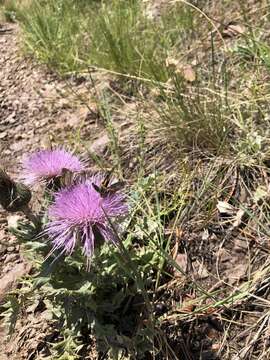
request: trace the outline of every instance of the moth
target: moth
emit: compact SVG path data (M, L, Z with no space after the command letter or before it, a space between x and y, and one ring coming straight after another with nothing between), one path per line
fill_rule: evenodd
M66 168L63 168L60 177L60 187L68 187L73 185L75 181L75 176L76 176L73 172Z
M124 182L122 181L117 181L114 183L110 184L111 180L112 171L111 171L107 173L99 186L94 183L92 183L93 188L103 197L110 194L114 193L121 189L124 185Z
M105 175L105 176L100 185L98 185L92 182L92 185L95 190L96 191L103 197L109 194L115 193L119 190L124 186L124 182L122 181L117 181L111 184L110 185L112 174L112 170ZM60 178L60 181L61 187L66 187L74 185L84 181L88 178L91 177L91 173L87 171L83 171L78 173L74 173L69 170L65 168L63 168Z
M63 168L59 177L60 188L61 187L68 187L74 185L75 185L86 180L87 180L87 178L91 176L91 173L89 171L73 172L66 168Z

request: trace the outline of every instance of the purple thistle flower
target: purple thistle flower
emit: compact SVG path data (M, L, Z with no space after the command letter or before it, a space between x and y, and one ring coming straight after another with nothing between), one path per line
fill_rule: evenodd
M49 181L55 177L60 176L64 168L69 170L73 172L78 172L84 169L84 165L76 156L65 150L60 148L61 149L49 150L43 150L37 151L29 155L24 159L22 163L23 167L21 178L26 185L33 185L40 182L45 181Z
M84 182L62 190L56 193L54 202L50 207L48 212L50 220L45 229L45 233L50 237L53 243L53 251L57 249L62 249L62 253L71 254L76 246L80 241L83 247L83 253L89 260L94 252L95 245L100 239L117 245L117 237L111 225L111 219L124 216L128 213L128 207L125 201L125 196L118 192L116 192L101 196L99 192L94 189L92 183L99 186L103 178L100 176L93 176Z

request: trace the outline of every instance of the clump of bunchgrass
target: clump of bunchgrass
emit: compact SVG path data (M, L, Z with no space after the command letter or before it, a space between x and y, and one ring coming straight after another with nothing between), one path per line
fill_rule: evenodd
M193 31L193 21L194 13L190 8L179 5L169 6L167 11L156 17L149 16L147 10L140 1L134 0L123 1L121 0L103 4L94 23L92 38L93 43L89 55L89 65L93 65L122 74L133 76L139 79L151 79L157 81L166 81L168 78L168 73L165 65L165 61L169 52L178 51L181 43L184 39L187 33Z
M84 32L85 16L85 12L81 7L71 0L65 1L54 1L50 0L42 3L38 1L34 0L29 5L24 7L20 14L20 20L22 24L24 32L24 41L26 50L34 55L40 62L45 63L51 68L57 69L61 73L69 71L79 71L82 67L81 61L85 60L85 48L88 48L88 38Z
M166 148L174 151L178 149L180 153L185 154L191 151L196 151L213 154L224 153L231 149L230 141L233 131L232 124L228 119L229 108L226 102L217 92L213 93L210 89L202 89L200 84L189 85L181 75L172 73L171 83L158 87L160 100L154 99L151 103L151 109L148 116L152 118L148 122L149 136L156 140L159 144L166 144Z
M102 2L93 2L87 4L70 0L66 2L60 1L49 1L41 5L38 1L34 0L21 13L20 20L23 26L26 49L42 62L63 73L84 72L90 67L102 68L120 74L124 74L142 79L153 79L159 81L166 81L168 76L165 64L168 52L179 51L182 41L186 41L186 35L191 32L195 34L193 19L195 11L186 6L179 5L169 6L169 12L161 13L161 17L153 18L148 15L144 5L137 0Z

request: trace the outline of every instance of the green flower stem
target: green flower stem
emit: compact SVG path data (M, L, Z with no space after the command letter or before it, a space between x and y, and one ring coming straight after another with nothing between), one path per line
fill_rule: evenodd
M41 221L39 216L35 215L31 209L28 205L27 205L23 207L21 211L22 211L29 221L30 221L34 224L36 228L40 228L41 226Z

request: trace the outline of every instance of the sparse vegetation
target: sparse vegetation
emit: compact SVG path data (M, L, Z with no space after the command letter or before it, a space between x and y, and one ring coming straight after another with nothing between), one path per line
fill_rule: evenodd
M269 341L269 179L270 174L269 89L270 50L269 45L269 4L233 0L220 2L180 1L165 2L132 0L92 1L57 0L39 1L34 0L11 9L22 28L23 49L67 81L82 78L96 110L96 120L104 124L109 140L109 149L104 158L90 151L77 133L72 143L88 152L93 164L103 170L112 166L115 175L125 180L132 211L122 234L123 246L121 250L106 245L95 254L90 272L85 271L83 261L79 253L65 259L56 257L55 263L43 259L50 250L34 237L34 227L26 223L14 230L35 266L34 274L23 280L19 288L8 296L3 314L10 329L16 330L16 319L24 315L25 309L35 306L49 313L48 341L43 344L44 359L95 359L89 348L95 347L96 357L102 359L266 359L270 358ZM128 118L128 126L124 122Z

